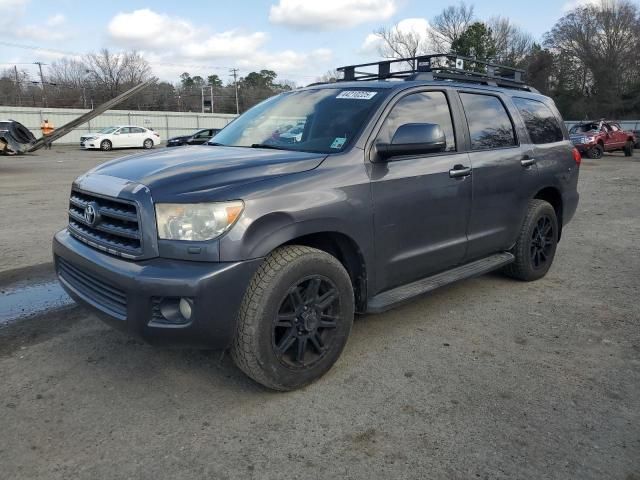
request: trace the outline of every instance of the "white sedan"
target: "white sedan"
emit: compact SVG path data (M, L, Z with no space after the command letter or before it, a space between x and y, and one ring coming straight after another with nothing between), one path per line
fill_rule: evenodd
M161 139L159 134L153 130L148 129L136 126L114 126L105 128L95 133L89 133L81 136L80 141L81 148L86 149L99 149L106 151L116 148L137 147L148 149L152 148L160 143Z

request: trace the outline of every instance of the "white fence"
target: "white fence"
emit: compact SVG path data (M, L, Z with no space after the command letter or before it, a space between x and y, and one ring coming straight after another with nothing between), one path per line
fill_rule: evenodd
M160 133L163 142L172 136L186 135L203 128L222 128L232 121L236 116L231 114L213 114L174 112L109 110L77 128L56 142L62 144L78 144L81 135L114 125L136 125L153 129ZM41 135L40 127L42 120L47 119L56 127L61 126L89 111L84 109L64 109L52 108L44 109L28 107L16 107L0 106L0 120L14 120L20 122L32 131L38 139Z

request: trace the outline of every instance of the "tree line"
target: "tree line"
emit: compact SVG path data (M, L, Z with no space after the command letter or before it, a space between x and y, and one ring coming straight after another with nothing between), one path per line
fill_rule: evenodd
M455 53L459 55L491 60L497 63L523 69L528 84L554 99L564 118L568 119L607 118L623 119L640 118L640 7L627 0L600 0L600 2L576 7L562 16L540 41L505 17L482 19L476 17L473 6L462 2L446 8L432 18L427 31L409 31L394 27L383 27L373 32L380 39L379 54L387 58L400 58L433 53Z
M473 5L462 2L446 8L429 19L429 27L424 31L402 29L398 26L378 28L374 33L379 38L379 54L386 58L401 58L433 53L450 53L483 59L523 69L527 83L554 100L565 119L607 118L618 119L640 118L640 7L628 0L602 0L567 11L540 40L504 17L476 18ZM151 66L138 52L114 52L104 49L81 57L63 58L43 68L43 77L34 77L16 67L0 73L0 104L42 107L92 108L154 75ZM122 109L181 111L201 111L203 97L208 102L213 92L213 111L223 113L242 112L272 95L295 88L295 83L279 80L275 71L261 70L225 82L216 74L202 76L183 72L175 82L157 81L141 93L121 104ZM318 81L336 81L339 77L335 70L320 77Z
M16 67L0 72L0 105L60 108L93 108L153 76L151 65L137 51L114 53L104 48L100 52L88 54L82 58L62 58L45 67L42 78L32 76L27 72ZM213 111L217 113L236 113L237 109L242 112L263 100L280 92L292 89L295 85L288 81L277 82L277 74L271 70L260 70L224 82L216 73L204 77L183 72L177 82L157 81L138 94L120 104L118 109L196 112L202 111L204 99L206 111L211 111L211 96L213 96Z

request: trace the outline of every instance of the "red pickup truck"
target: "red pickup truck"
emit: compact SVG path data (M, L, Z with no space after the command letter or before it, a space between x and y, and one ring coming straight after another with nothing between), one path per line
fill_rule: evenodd
M625 156L629 157L633 155L634 146L637 140L634 132L623 130L618 123L602 120L594 122L585 122L577 124L571 127L570 132L570 138L575 147L582 153L593 159L601 158L604 152L610 152L619 150L624 151Z

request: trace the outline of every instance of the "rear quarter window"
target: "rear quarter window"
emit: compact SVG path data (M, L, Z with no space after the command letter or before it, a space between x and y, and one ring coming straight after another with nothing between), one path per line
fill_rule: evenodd
M536 100L514 97L513 100L524 122L532 143L537 144L542 144L558 142L563 140L563 132L557 119L549 107L542 102Z
M516 136L512 122L501 100L497 96L481 94L459 93L464 108L470 135L472 150L492 149L510 147L517 145Z

